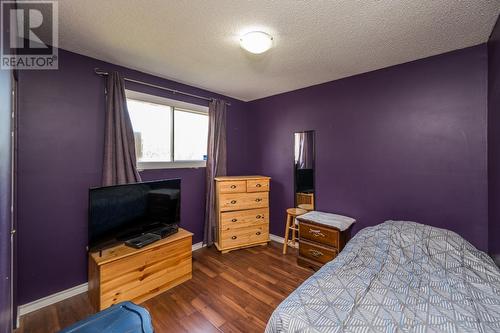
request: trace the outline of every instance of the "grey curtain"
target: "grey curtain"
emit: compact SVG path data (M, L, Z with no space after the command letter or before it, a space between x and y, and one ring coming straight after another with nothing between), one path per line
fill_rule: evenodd
M209 246L213 244L216 236L216 221L215 198L215 189L214 178L218 176L225 176L227 171L226 167L227 163L226 140L226 102L222 100L212 100L209 104L209 123L206 172L206 206L204 232L204 238L203 242Z
M307 132L302 132L297 134L299 141L299 155L297 161L297 169L311 169L313 164L313 133L309 131Z
M116 72L108 74L107 81L107 98L105 124L104 157L102 180L103 186L139 182L141 179L136 167L136 155L135 150L134 135L127 107L126 100L124 82L123 78Z

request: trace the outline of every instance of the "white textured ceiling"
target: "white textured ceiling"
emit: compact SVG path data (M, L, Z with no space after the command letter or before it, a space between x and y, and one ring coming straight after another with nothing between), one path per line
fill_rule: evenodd
M500 0L312 0L308 1L282 0L144 0L59 0L60 47L64 49L199 87L247 101L426 57L486 42L500 10ZM274 35L274 48L262 55L251 55L240 49L238 37L249 30L262 30Z

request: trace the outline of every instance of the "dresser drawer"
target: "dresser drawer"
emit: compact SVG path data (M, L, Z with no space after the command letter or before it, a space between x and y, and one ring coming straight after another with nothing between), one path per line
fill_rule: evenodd
M225 194L221 194L219 197L219 207L220 211L229 211L242 210L256 208L263 208L268 207L268 192L257 192L255 193L247 193Z
M191 276L192 264L192 244L191 237L178 240L171 243L138 252L109 263L102 264L98 269L100 269L99 278L99 310L120 302L129 300L137 302L144 300L165 288L174 286L177 280Z
M329 248L301 240L299 248L299 255L308 259L319 262L319 263L324 264L332 260L337 256L338 252L335 248Z
M130 273L133 275L144 270L150 266L154 266L159 262L163 262L176 261L178 256L185 253L189 254L189 250L191 247L191 241L190 237L185 239L179 240L166 245L143 250L136 255L131 255L122 260L116 260L101 266L101 282L105 284L110 281L118 279L122 279Z
M245 180L241 180L243 181L230 181L218 182L218 186L220 194L221 193L242 193L246 192L246 188L247 184Z
M255 209L239 211L229 212L225 212L220 214L220 224L223 229L230 228L236 228L247 227L258 224L265 223L269 222L269 208L263 208L261 209Z
M247 192L264 192L269 191L269 187L270 181L267 179L258 179L256 180L247 180L246 189Z
M330 246L338 248L339 246L339 231L332 229L322 227L300 221L299 224L299 237L302 241L302 239L310 240Z
M248 244L267 241L269 238L268 224L261 224L263 225L243 228L230 228L230 229L221 231L221 244L223 248L227 248L240 246L244 246Z

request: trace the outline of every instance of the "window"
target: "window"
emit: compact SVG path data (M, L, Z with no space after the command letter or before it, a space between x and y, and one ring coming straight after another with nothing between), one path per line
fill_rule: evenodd
M134 133L138 169L178 168L193 167L204 167L206 162L208 131L208 108L203 106L181 102L151 95L126 90L128 109Z
M178 161L205 160L207 152L208 128L208 115L205 113L196 113L191 111L174 108L174 160Z

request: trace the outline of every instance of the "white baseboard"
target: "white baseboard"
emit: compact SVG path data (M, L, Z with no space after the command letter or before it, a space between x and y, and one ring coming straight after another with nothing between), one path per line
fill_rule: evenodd
M192 251L195 251L204 247L206 247L206 244L203 244L203 242L199 242L192 245Z
M26 304L18 306L17 317L16 319L17 327L19 327L19 323L20 317L26 314L37 310L50 305L88 291L88 282L80 285L64 290L42 298Z
M284 244L284 237L282 237L272 234L270 234L270 240L275 241L279 243ZM298 242L295 243L295 245L292 245L289 240L289 244L288 246L296 248L298 248Z
M275 241L283 244L284 242L284 238L273 234L270 234L270 239L273 241Z
M18 306L17 317L17 327L19 327L19 321L20 317L26 314L69 298L88 291L88 283L84 283L73 287L36 300L29 303ZM207 246L201 242L192 245L192 252Z
M71 297L88 291L88 283L83 283L83 284L64 290L42 298L26 304L22 305L18 307L18 315L19 317L26 314L37 310L44 307L58 302Z

